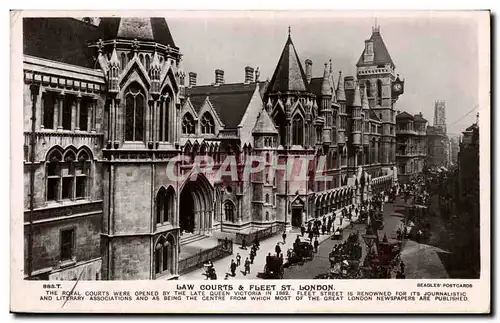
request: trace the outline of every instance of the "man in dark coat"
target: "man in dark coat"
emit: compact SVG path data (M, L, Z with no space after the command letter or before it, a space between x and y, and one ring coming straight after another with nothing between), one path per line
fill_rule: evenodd
M234 263L234 259L232 259L231 262L230 268L232 277L235 277L236 273L236 268L237 266L235 262Z
M248 258L248 256L245 261L245 266L244 264L245 268L244 274L245 276L248 272L249 275L250 271L250 262Z
M278 257L281 252L281 249L279 245L279 243L277 243L275 247L275 251L277 255Z
M306 231L304 226L302 224L301 229L301 236L304 237L305 231Z
M314 235L312 231L309 231L309 235L308 236L310 241L312 241Z
M282 235L283 240L283 244L287 243L286 242L286 240L287 234L286 236L286 231L284 231Z
M241 249L247 250L246 244L246 240L247 239L243 238L241 246Z
M250 263L253 264L255 256L256 255L254 250L252 250L252 252L250 254Z
M313 252L317 253L319 245L318 239L316 238L314 242L314 249L315 251Z
M256 248L256 249L260 249L260 243L258 238L256 236L254 240L254 244Z

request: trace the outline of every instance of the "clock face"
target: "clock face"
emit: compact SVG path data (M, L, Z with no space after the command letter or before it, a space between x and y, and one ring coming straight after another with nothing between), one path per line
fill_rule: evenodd
M401 89L401 84L397 83L393 85L393 87L395 91L400 91Z

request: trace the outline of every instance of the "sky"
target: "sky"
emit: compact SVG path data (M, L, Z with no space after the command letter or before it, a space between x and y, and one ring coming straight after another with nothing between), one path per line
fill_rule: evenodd
M261 80L271 78L285 44L290 26L292 39L302 64L308 58L313 61L313 77L323 76L324 64L331 59L336 78L340 69L344 75L355 75L357 62L364 48L364 41L371 36L372 27L376 22L380 27L381 34L396 67L396 71L405 81L405 92L396 103L396 109L414 114L421 112L432 126L434 115L434 101L442 100L446 101L446 115L449 134L459 134L476 120L476 111L469 112L479 104L478 87L478 42L476 21L468 17L444 17L423 13L418 17L404 17L385 14L375 17L366 12L364 16L326 12L263 12L222 12L179 14L166 17L175 42L183 55L183 67L186 73L192 71L198 74L197 85L214 83L215 69L224 69L225 83L244 82L244 66L259 67Z

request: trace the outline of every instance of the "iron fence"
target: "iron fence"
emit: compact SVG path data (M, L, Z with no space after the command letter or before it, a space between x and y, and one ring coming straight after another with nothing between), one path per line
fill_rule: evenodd
M205 263L210 260L211 261L219 259L232 254L233 252L233 240L219 239L216 246L212 248L200 251L200 252L183 259L179 260L179 268L178 270L180 275L185 274L196 269L201 267Z

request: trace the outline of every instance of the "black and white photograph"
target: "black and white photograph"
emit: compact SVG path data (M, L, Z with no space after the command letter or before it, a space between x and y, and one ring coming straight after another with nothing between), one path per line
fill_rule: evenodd
M22 81L22 123L11 131L22 133L22 185L23 209L12 210L12 219L22 217L23 247L22 280L57 284L61 281L158 281L156 287L174 280L178 287L196 281L206 284L229 284L247 280L266 284L282 280L312 280L306 290L329 290L339 280L385 281L430 280L453 282L489 279L489 244L489 211L480 208L480 200L489 199L489 183L480 182L480 169L490 173L482 152L489 144L489 87L489 79L481 75L480 21L489 25L489 12L454 14L366 12L362 15L294 12L151 12L151 16L77 11L59 15L23 15L17 18L22 26L22 63L18 72Z

